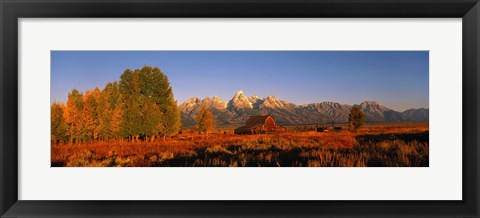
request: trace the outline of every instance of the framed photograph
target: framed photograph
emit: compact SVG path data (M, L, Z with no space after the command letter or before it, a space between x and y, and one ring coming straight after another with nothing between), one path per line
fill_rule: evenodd
M281 216L296 217L381 216L478 217L479 213L479 143L479 32L480 6L476 0L456 1L430 0L398 1L344 1L318 0L295 2L290 0L256 1L114 1L65 0L61 1L6 1L0 3L1 22L0 175L1 217L224 217L239 216L246 217Z
M428 95L429 51L227 51L52 51L50 56L51 70L51 125L51 167L429 167L429 100ZM255 94L248 96L242 89L254 91L264 97ZM143 66L132 71L128 66ZM284 96L290 100L279 99L275 96ZM367 99L379 99L388 105L372 100ZM163 70L154 66L165 66ZM147 62L153 66L142 65Z

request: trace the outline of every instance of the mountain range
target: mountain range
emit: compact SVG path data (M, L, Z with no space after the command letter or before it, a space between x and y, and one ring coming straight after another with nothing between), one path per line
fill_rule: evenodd
M196 117L202 105L205 104L212 112L215 118L218 126L226 126L236 124L244 124L250 115L265 115L269 114L273 116L279 125L309 124L344 123L348 122L348 116L353 105L342 104L335 102L326 102L298 105L282 100L277 99L274 95L263 98L254 95L247 97L243 91L238 91L227 103L217 96L202 98L193 97L180 104L182 123L183 127L193 126L196 122ZM366 122L415 122L428 121L429 117L429 109L422 108L418 109L411 109L401 112L395 111L384 106L375 101L363 101L358 105L365 114Z

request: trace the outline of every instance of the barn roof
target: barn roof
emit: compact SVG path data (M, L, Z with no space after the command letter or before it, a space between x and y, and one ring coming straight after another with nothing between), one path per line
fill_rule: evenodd
M278 126L274 120L274 126L270 127L268 127L265 130L263 125L264 125L269 117L274 118L270 115L266 115L264 116L250 116L246 122L246 125L235 129L234 131L236 134L249 133L253 133L253 132L257 127L261 127L262 131L269 131L278 130L282 131L286 129L283 127Z
M264 124L266 120L270 115L267 115L263 116L250 116L246 123L245 127L250 128L254 127L258 125Z
M244 126L237 128L233 131L241 133L243 132L244 133L250 133L252 129L253 129L257 126L249 127Z

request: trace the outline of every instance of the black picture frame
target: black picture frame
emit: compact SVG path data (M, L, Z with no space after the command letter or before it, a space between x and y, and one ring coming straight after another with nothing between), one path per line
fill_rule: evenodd
M375 216L390 217L410 216L421 217L479 217L479 211L479 121L479 72L480 6L477 0L289 0L142 0L95 1L89 0L0 0L1 37L0 110L0 211L1 217L161 217L318 217L336 217L340 216L365 217ZM58 17L81 18L188 17L211 17L215 18L238 17L280 18L285 17L359 17L382 18L388 17L431 18L453 17L462 18L462 39L463 125L463 200L459 201L24 201L18 200L18 72L18 18L56 18Z

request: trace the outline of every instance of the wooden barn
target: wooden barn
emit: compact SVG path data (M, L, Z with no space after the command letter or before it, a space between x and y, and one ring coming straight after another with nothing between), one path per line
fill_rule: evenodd
M260 134L269 133L282 132L286 130L286 128L278 125L275 120L271 115L266 115L264 116L250 116L246 123L246 125L238 128L234 130L235 135L236 134Z

